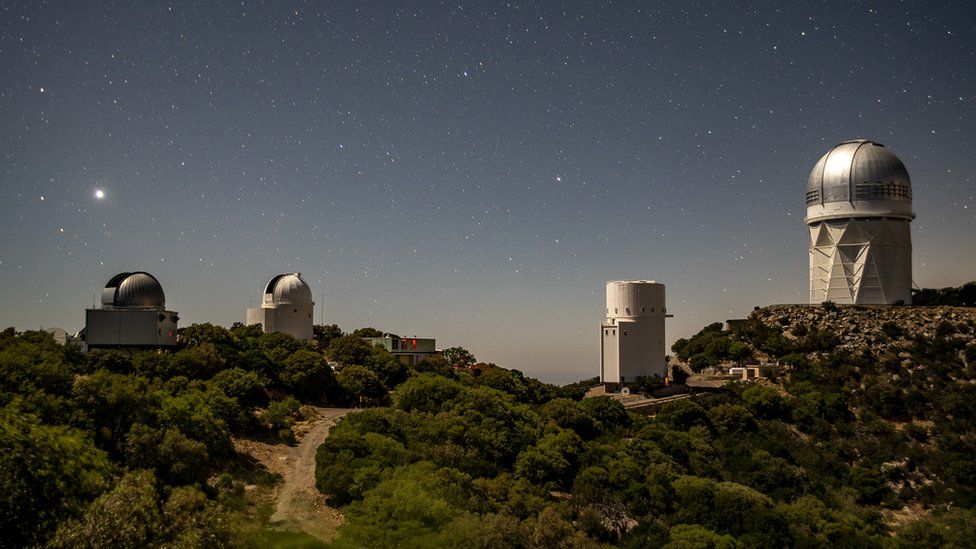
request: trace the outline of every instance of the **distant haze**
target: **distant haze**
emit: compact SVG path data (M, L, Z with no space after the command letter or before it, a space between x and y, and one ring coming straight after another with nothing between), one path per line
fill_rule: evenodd
M906 163L914 188L914 281L923 288L956 285L976 277L976 94L976 9L970 4L829 2L760 11L722 2L652 8L645 3L509 5L462 2L428 8L427 3L88 3L0 5L0 326L81 328L93 295L117 271L146 270L157 276L182 323L241 321L271 275L292 271L303 272L328 323L436 338L439 347L463 345L481 359L559 383L595 375L606 279L653 278L668 287L668 341L690 335L707 323L745 316L757 305L806 301L808 284L804 196L807 174L820 155L841 140L863 136L887 145Z

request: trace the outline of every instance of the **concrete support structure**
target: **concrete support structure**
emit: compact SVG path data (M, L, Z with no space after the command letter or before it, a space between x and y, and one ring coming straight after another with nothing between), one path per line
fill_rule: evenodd
M910 223L913 218L911 182L903 163L883 145L865 140L844 141L830 150L815 165L808 180L806 222L809 228L809 281L810 303L829 301L841 304L910 304L912 283Z
M622 384L633 380L639 376L668 375L665 357L665 318L671 316L666 313L665 286L653 281L633 280L629 281L611 281L606 284L606 318L601 324L601 370L600 375L602 383Z

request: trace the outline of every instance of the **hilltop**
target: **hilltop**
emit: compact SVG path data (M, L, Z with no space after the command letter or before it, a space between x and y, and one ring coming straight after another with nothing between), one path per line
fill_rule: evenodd
M726 328L715 322L673 349L696 370L721 362L775 359L785 366L774 385L734 382L717 391L663 404L654 416L634 414L607 396L582 399L581 386L553 387L495 365L442 357L408 367L353 333L312 344L242 326L194 325L183 330L185 347L173 353L81 353L41 332L0 333L0 449L0 487L15 497L0 507L5 546L172 545L218 547L315 545L315 538L274 529L297 526L341 546L584 547L674 547L967 546L976 521L976 323L971 310L948 307L827 307L769 306ZM318 404L361 405L328 430L314 430L293 448L296 424L314 420ZM304 526L317 518L307 503L329 512L332 522ZM311 454L316 445L314 479L321 496L301 490L312 481ZM284 503L273 518L275 494Z
M772 328L781 328L786 337L794 340L804 337L812 330L833 333L838 339L838 348L854 351L868 350L878 355L892 349L911 345L916 338L930 339L937 336L961 339L968 343L973 341L973 328L976 324L976 308L944 306L846 306L775 305L754 310L750 317Z

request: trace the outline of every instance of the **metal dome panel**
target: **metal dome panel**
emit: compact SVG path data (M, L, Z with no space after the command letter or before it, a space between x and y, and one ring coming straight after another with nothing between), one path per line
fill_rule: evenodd
M307 283L302 279L300 273L292 273L278 275L271 280L266 287L264 301L274 304L312 304L312 295L311 290Z
M806 194L807 222L848 217L898 217L906 219L913 219L911 182L906 168L899 158L883 145L867 140L859 139L843 142L832 148L817 161L809 176Z
M134 272L130 273L121 273L113 277L106 285L103 295L103 305L110 305L116 307L156 308L165 308L165 295L159 281L152 275L145 272ZM111 295L111 304L107 301Z
M867 140L853 140L840 143L821 157L815 165L808 178L807 195L807 204L881 200L907 202L911 202L911 184L907 170L901 160L883 145Z

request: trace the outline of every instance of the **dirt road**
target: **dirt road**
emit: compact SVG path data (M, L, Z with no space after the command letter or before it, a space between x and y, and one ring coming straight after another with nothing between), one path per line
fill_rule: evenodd
M328 435L330 429L338 419L355 410L342 408L325 408L317 407L316 411L319 415L297 446L289 447L278 456L279 467L274 467L282 474L284 481L279 492L276 510L270 520L288 530L300 530L327 542L333 540L336 534L336 528L343 518L336 510L327 506L324 496L315 488L315 457L317 448Z

